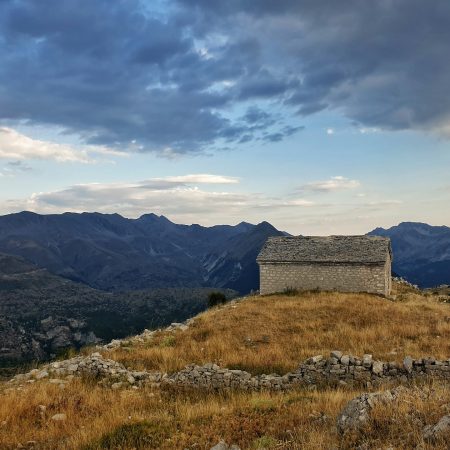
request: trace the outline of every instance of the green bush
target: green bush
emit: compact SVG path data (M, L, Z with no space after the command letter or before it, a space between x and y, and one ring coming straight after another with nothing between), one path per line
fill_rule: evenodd
M299 293L298 289L291 287L286 287L283 292L284 295L289 296L297 296Z
M163 347L174 347L176 343L176 340L174 336L172 335L166 335L161 342L160 346Z
M252 407L255 411L264 412L271 412L276 411L277 407L275 402L271 399L261 398L255 398L250 401L251 408Z
M265 435L255 439L252 443L252 444L251 448L256 450L265 449L272 449L276 447L278 443L278 441L272 437L270 436Z
M208 307L213 307L222 304L226 303L227 299L225 295L222 292L217 291L209 293L208 298Z

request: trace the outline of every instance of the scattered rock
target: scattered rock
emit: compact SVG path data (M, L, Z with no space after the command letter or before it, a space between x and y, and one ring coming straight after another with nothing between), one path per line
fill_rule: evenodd
M236 445L232 445L228 446L222 439L219 443L212 447L211 448L210 450L241 450L239 449L241 448Z
M51 418L51 420L56 421L65 421L67 418L66 414L62 413L60 413L53 415Z
M411 373L413 369L413 359L409 356L408 356L404 358L403 365L405 369L408 373Z
M450 415L446 415L441 418L435 425L429 425L423 429L423 439L427 442L433 443L441 439L448 439L450 444Z
M35 378L38 380L45 378L49 376L49 373L45 370L43 370L39 372L35 375Z

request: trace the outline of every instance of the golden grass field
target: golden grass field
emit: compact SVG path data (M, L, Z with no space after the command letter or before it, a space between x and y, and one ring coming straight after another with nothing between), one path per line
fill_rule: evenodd
M198 363L214 362L225 367L243 369L255 374L276 372L282 374L296 369L300 362L311 356L321 354L328 355L332 349L361 356L365 353L371 353L376 359L401 362L405 356L420 357L431 355L437 358L446 359L450 357L450 305L438 302L434 296L422 296L412 291L398 294L395 302L377 296L364 294L306 293L296 296L282 296L250 297L243 301L217 309L213 309L199 315L194 323L187 331L177 333L174 338L163 333L147 345L130 348L124 347L110 354L111 358L140 369L174 372L193 362Z
M450 413L450 388L436 381L416 388L426 392L427 396L405 398L398 408L378 407L364 435L341 438L336 432L335 423L337 414L349 400L364 391L354 388L327 389L318 391L299 390L287 393L228 393L183 392L175 390L112 390L101 388L89 381L75 380L62 390L56 386L40 382L0 395L0 449L27 448L27 441L30 448L51 449L209 449L221 439L247 449L351 449L366 443L368 448L393 449L429 448L446 449L449 445L442 442L433 446L422 444L418 419L425 423L435 423L442 415ZM315 354L326 354L335 349L355 354L372 353L376 359L401 361L406 356L433 356L444 359L450 358L450 304L441 302L435 297L404 289L397 293L395 301L363 294L307 293L291 296L248 297L242 301L212 309L199 315L187 331L172 333L160 332L153 341L104 353L105 357L115 359L137 369L175 371L190 363L214 362L230 368L241 368L254 373L288 372L295 369L302 360ZM67 421L56 422L49 418L58 413L66 413ZM0 391L8 386L3 382Z

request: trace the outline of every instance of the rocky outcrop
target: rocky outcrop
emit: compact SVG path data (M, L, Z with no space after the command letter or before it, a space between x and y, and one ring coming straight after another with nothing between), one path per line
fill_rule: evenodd
M79 348L86 345L91 345L100 342L96 335L91 331L85 321L73 318L66 318L54 316L49 316L35 323L34 326L29 326L13 319L6 319L6 317L0 317L0 363L3 361L20 361L25 357L30 359L39 360L45 359L50 356L54 357L61 351L68 348Z
M337 429L340 434L344 434L350 431L359 432L363 430L370 420L370 413L374 406L381 403L386 403L393 402L398 397L399 389L388 390L388 391L372 393L365 393L351 400L344 408L338 416L337 421Z

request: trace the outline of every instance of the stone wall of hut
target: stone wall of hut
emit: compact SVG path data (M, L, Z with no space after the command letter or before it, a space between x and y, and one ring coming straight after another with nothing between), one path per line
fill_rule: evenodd
M301 290L312 290L350 292L366 292L384 295L389 295L391 287L391 265L389 260L384 264L334 264L330 263L324 264L315 263L311 264L303 263L282 263L260 262L260 293L263 295L281 292L289 288Z

